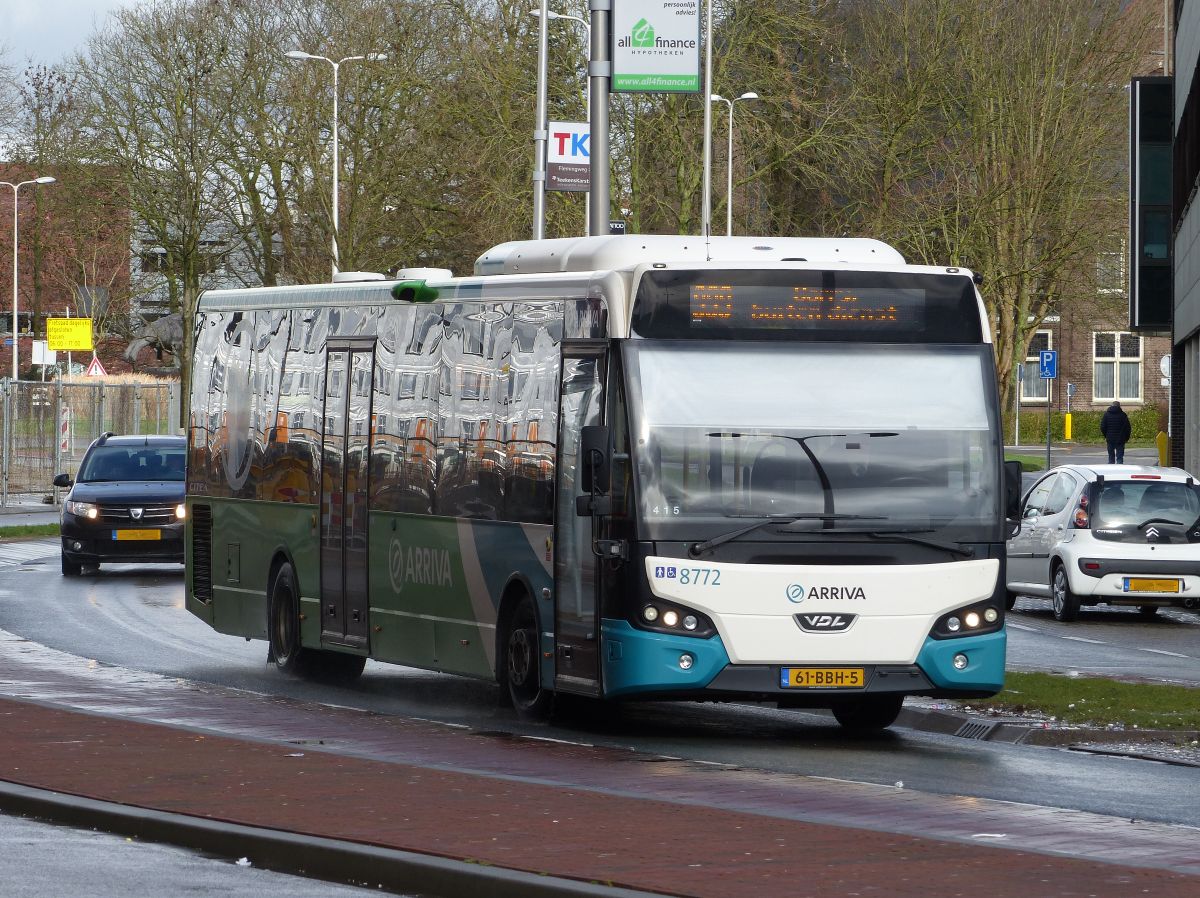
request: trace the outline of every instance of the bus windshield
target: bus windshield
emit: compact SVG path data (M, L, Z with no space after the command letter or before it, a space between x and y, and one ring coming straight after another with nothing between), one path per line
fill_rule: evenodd
M636 492L647 539L690 539L708 536L760 518L804 517L787 530L939 531L958 541L996 540L999 494L998 452L988 411L990 346L845 344L717 343L631 341L628 345ZM746 539L779 539L764 528Z

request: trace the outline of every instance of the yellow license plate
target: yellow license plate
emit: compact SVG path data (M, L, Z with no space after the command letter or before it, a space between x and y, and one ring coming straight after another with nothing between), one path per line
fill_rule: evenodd
M865 686L865 672L863 668L850 668L786 667L781 669L781 687L810 689L827 688L861 688Z
M1180 589L1180 581L1175 579L1124 578L1125 592L1179 593Z
M118 541L149 540L161 540L161 531L152 529L124 529L124 530L113 530L113 539Z

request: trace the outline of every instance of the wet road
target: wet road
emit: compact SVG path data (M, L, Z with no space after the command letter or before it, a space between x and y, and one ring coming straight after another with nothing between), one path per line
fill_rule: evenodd
M875 739L848 739L827 715L742 705L580 705L566 708L551 725L528 725L500 706L495 685L371 662L363 679L352 688L335 687L288 679L267 668L265 642L247 642L213 632L183 610L180 567L112 566L94 577L66 580L59 575L56 557L11 561L6 567L0 550L0 629L95 663L380 713L443 721L502 738L522 733L736 766L749 770L809 775L903 787L934 793L984 797L1200 827L1200 808L1195 801L1196 769L1082 754L1064 750L979 742L900 729ZM1073 625L1067 636L1103 631L1105 646L1064 638L1045 614L1035 609L1014 615L1011 642L1016 665L1042 658L1059 665L1066 657L1110 661L1116 644L1137 666L1151 659L1171 668L1170 678L1200 680L1196 650L1200 627L1188 619L1149 624L1106 619ZM1137 648L1158 634L1183 657L1157 655Z

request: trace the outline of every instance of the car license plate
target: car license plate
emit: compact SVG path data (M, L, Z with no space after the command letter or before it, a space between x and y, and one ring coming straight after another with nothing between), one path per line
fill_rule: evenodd
M862 688L865 684L865 673L863 668L787 667L781 669L781 687L809 689L818 688Z
M123 529L113 531L113 539L118 541L149 540L161 540L161 531L152 529Z
M1175 579L1124 578L1124 592L1133 592L1179 593L1180 589L1180 581Z

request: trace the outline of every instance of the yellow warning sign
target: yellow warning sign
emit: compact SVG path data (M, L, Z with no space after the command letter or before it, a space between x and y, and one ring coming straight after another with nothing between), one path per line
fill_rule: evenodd
M92 319L87 317L77 318L46 318L48 350L53 351L88 351L93 349Z

